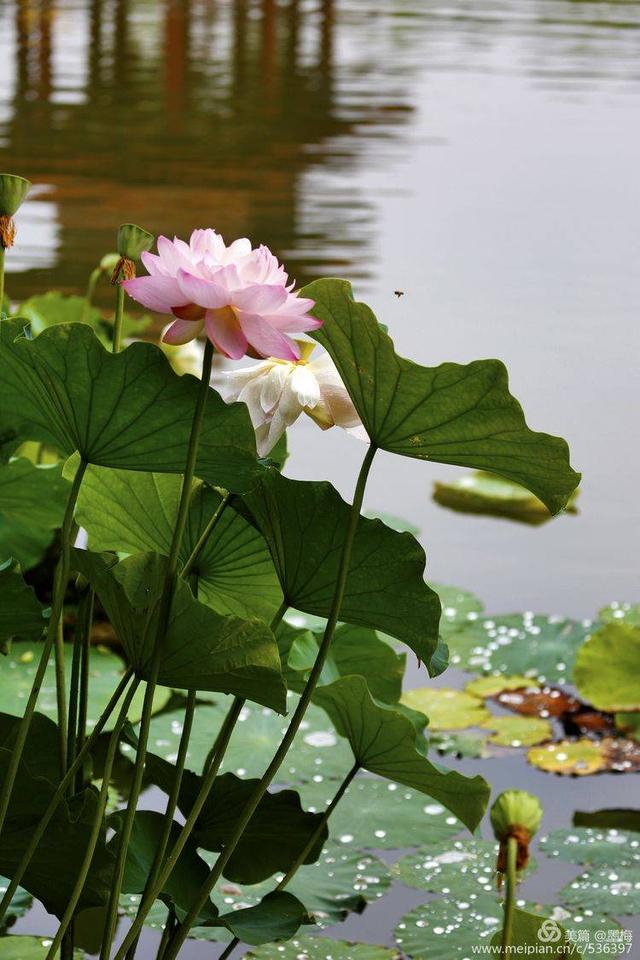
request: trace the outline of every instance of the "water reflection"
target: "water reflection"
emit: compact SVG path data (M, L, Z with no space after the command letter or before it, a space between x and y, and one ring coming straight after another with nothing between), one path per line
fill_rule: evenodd
M26 208L27 234L12 260L13 269L34 268L29 276L13 279L14 295L53 284L77 288L98 255L112 245L114 224L133 218L155 231L187 233L195 223L213 222L227 232L267 240L290 262L299 280L327 272L365 278L374 272L375 233L379 226L378 200L357 186L365 171L407 151L407 139L413 132L416 84L429 71L519 72L535 83L567 93L595 84L637 84L639 3L584 0L497 0L479 5L473 0L388 0L380 5L360 0L163 0L14 0L3 5L0 20L0 165L43 183L42 200L55 203L57 227L50 222L44 234L36 228L37 209Z

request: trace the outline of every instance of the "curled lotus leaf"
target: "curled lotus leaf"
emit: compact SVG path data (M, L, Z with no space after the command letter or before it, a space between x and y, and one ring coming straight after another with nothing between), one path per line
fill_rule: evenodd
M483 471L477 471L449 482L435 481L433 489L433 500L441 506L463 514L491 516L536 526L542 525L552 518L552 514L543 502L521 485ZM565 513L576 514L575 491L564 509Z

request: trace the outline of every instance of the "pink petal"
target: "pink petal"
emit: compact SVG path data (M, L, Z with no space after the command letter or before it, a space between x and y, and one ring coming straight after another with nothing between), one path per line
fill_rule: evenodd
M185 306L188 300L181 291L177 282L173 277L159 276L148 276L130 279L121 284L132 298L149 309L159 313L170 313L174 306Z
M232 303L238 308L254 314L261 314L275 312L287 299L286 289L280 285L251 284L243 288L232 291Z
M232 311L223 309L206 311L205 322L207 335L219 352L231 359L240 359L246 354L248 343L245 335Z
M157 245L158 253L163 265L169 275L175 276L180 269L184 269L188 270L192 268L192 260L186 257L172 241L163 236L159 236L157 240Z
M322 326L323 321L311 316L292 316L285 314L278 313L276 314L266 314L262 317L276 329L284 333L299 333L308 332L317 329Z
M204 321L188 321L176 319L166 330L162 338L163 342L173 345L182 345L194 339L201 331L204 325Z
M152 276L166 276L167 272L163 266L160 257L147 251L143 251L141 255L141 260L148 272Z
M244 335L256 352L265 357L270 356L286 360L298 360L300 356L299 348L294 341L280 333L260 316L239 312L238 317Z
M182 293L187 300L208 309L219 308L226 306L230 303L229 296L224 287L214 281L205 280L188 273L184 270L179 270L177 276L177 282Z

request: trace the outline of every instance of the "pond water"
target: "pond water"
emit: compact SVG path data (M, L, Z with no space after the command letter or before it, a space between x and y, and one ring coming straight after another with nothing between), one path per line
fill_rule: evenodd
M0 168L28 176L37 186L19 214L18 244L8 258L8 290L16 300L51 288L80 293L96 260L113 246L116 225L132 219L157 233L186 235L196 226L213 225L229 237L245 235L270 244L300 283L326 274L347 277L388 326L400 352L426 364L491 356L504 359L531 426L566 436L584 478L577 517L564 517L539 529L449 513L430 502L432 480L457 475L455 469L378 456L366 506L404 516L421 527L432 579L473 589L493 613L528 609L586 617L611 600L637 600L638 474L637 411L638 373L640 101L640 3L635 0L377 0L254 0L5 0L0 8ZM618 804L622 781L608 776L574 783L533 772L516 760L477 764L497 787L527 784L544 795L550 826L569 824L571 809ZM323 435L309 422L292 430L289 473L300 477L325 476L349 496L362 451L357 442L336 431ZM394 893L348 924L349 935L387 940L392 922L415 901ZM211 956L211 946L191 944L184 957Z

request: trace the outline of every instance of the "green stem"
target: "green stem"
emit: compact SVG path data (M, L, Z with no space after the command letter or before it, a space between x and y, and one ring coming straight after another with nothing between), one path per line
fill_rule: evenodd
M168 908L167 919L159 945L156 957L156 960L162 960L166 948L170 940L176 925L176 920L175 909L171 903Z
M51 615L47 627L46 637L23 717L18 728L7 773L0 796L0 834L4 824L18 769L46 670L57 635L59 622L62 615L70 564L70 534L73 524L73 517L78 495L87 464L82 460L75 475L68 498L63 521L61 537L61 554L54 579L54 592Z
M104 767L101 788L89 839L82 863L79 869L77 879L58 929L45 960L54 960L65 933L72 920L83 890L93 859L98 840L104 825L104 813L108 799L108 793L113 765L120 738L122 728L126 720L129 707L140 681L136 678L128 690L123 702L109 741Z
M124 304L124 289L119 281L116 285L116 303L114 319L113 339L112 348L113 353L117 353L121 350Z
M4 283L5 261L5 249L0 242L0 317L4 316Z
M95 591L90 587L84 594L79 605L80 636L75 640L81 647L80 683L76 740L74 755L74 760L79 750L83 748L86 738L86 728L88 712L89 680L91 633L95 600ZM82 771L80 770L76 782L76 789L80 790L82 786Z
M65 774L67 766L67 753L68 731L65 673L65 655L62 612L57 624L55 638L55 669L58 730L60 762L60 776Z
M223 513L231 497L230 493L226 493L222 498L219 504L201 534L190 555L180 573L181 578L187 579L193 571L196 564L208 540L210 535Z
M14 895L56 809L66 795L75 775L92 749L123 693L133 674L132 668L128 668L119 682L107 705L97 721L91 733L78 751L75 759L60 782L36 828L31 835L29 843L17 867L14 871L8 886L0 903L0 924Z
M154 695L158 679L164 642L169 620L177 576L178 558L186 524L197 457L198 447L209 388L213 354L213 344L207 339L205 346L201 379L194 412L178 511L167 563L158 614L157 627L148 682L146 687L140 726L138 746L132 784L119 843L108 908L100 960L109 960L117 919L118 903L125 869L127 849L131 836L138 799L141 791Z
M255 811L283 762L303 719L324 666L338 618L344 595L355 537L369 471L377 448L372 445L367 451L359 474L342 551L338 576L330 612L317 657L297 706L277 751L250 799L243 809L232 834L212 869L166 952L165 960L175 960L182 946L225 868Z
M78 607L78 619L74 637L70 685L67 739L66 750L67 764L75 759L78 725L79 701L81 681L81 670L83 654L82 643L82 623L81 619L82 611L82 599Z
M211 759L207 758L203 772L202 784L183 827L162 868L154 884L142 899L133 923L113 960L126 960L128 951L139 935L147 915L153 904L162 890L190 836L213 786L237 721L245 702L243 698L235 697L219 732L214 745L214 753ZM274 632L289 607L283 602L270 624L270 629Z
M317 827L305 846L287 872L274 889L278 891L285 889L300 868L305 862L307 857L319 840L329 820L360 768L360 764L356 762L343 780L335 794L318 823ZM226 960L240 942L239 938L235 936L217 960Z
M94 293L98 282L103 272L100 266L97 266L90 274L85 295L85 301L82 308L81 315L81 321L86 322L89 312L90 307L92 306Z
M504 908L504 918L501 945L501 952L505 957L512 942L513 916L515 903L517 878L516 873L517 851L517 840L513 837L508 837L507 842L507 857L506 886Z
M175 773L165 810L162 832L144 888L142 900L154 884L164 860L172 829L175 811L177 807L185 766L195 709L197 691L191 689L188 694L183 726L175 768ZM127 951L127 960L132 960L136 950L138 937Z

